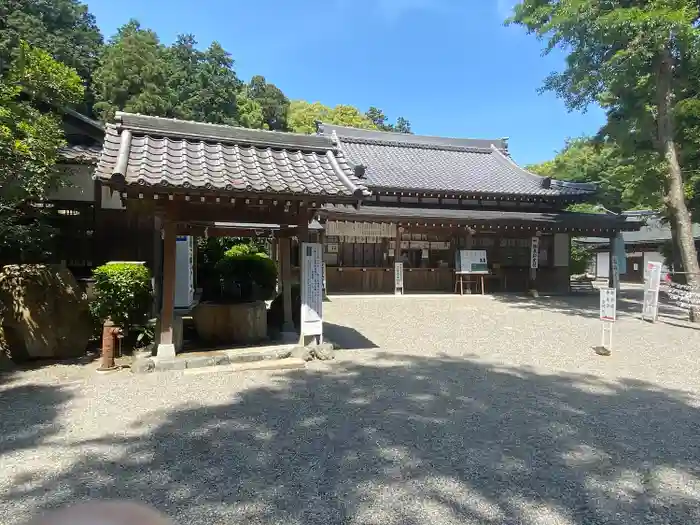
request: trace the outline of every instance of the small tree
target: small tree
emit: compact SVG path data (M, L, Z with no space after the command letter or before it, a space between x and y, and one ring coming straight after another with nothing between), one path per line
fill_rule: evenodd
M93 275L95 280L94 289L94 298L90 305L91 312L95 320L102 323L108 318L128 332L132 326L143 323L148 313L151 302L151 273L145 265L131 263L116 263L100 266L94 270Z
M52 59L45 51L31 47L25 42L21 42L16 58L0 80L0 262L21 262L41 260L45 255L52 232L39 208L32 207L29 203L42 201L53 191L66 183L66 173L57 167L58 149L65 144L59 115L50 109L79 101L84 93L81 80L74 70Z

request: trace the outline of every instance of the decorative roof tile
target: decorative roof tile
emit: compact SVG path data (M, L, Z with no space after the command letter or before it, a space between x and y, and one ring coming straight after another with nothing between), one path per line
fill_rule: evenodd
M329 200L357 200L369 195L369 191L355 175L354 170L329 138L246 129L235 127L121 113L117 113L117 123L107 126L104 146L95 177L107 183L133 185L156 188L188 189L235 193L260 193L296 196L322 196Z
M597 190L596 185L558 181L531 173L517 165L507 154L507 139L489 140L444 138L357 129L319 123L319 133L338 141L341 149L352 163L364 166L366 175L365 182L373 188L442 192L467 193L486 195L503 195L565 197L592 195Z

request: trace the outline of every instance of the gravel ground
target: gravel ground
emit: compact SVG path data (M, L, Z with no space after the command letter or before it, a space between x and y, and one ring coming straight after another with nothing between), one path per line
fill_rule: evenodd
M125 498L149 502L184 525L225 524L492 524L697 523L700 519L700 331L683 325L671 310L654 326L637 318L639 290L633 290L621 301L612 357L599 357L592 352L600 337L596 297L564 300L473 297L335 298L326 304L327 335L344 348L333 365L313 364L304 372L184 375L180 373L95 375L95 365L50 367L0 376L0 524L15 525L36 511L89 499Z

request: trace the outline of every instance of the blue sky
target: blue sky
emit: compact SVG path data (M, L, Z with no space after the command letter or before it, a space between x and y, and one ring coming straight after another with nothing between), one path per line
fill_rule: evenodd
M562 54L541 57L541 43L518 27L502 26L515 0L254 0L86 0L106 38L112 36L118 27L133 18L157 32L164 43L171 43L179 33L194 33L202 47L217 39L234 57L239 76L247 81L253 74L262 74L292 98L319 101L327 105L350 104L365 110L371 105L381 108L392 120L401 115L410 120L415 134L478 138L510 137L510 150L517 163L526 164L550 159L567 138L595 132L603 121L602 111L594 107L586 114L570 113L553 94L537 94L545 75L563 65Z

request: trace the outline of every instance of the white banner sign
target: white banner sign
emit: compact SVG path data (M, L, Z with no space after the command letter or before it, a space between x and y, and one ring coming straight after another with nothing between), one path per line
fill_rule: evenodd
M602 321L615 322L616 318L616 302L617 290L614 288L606 288L600 288L600 318Z
M324 273L324 266L322 262L322 255L323 245L315 243L302 243L301 248L302 257L301 264L301 336L322 336L322 316Z
M642 317L645 320L655 322L658 316L658 301L661 278L662 262L648 262L646 269L646 277L644 285L644 295Z
M395 270L395 294L403 293L404 291L403 267L403 262L398 262L394 264Z
M539 237L532 237L531 242L531 254L530 269L538 269L539 265Z
M681 308L687 310L696 310L700 309L700 294L693 290L691 286L684 284L676 283L669 280L667 294L672 303Z

